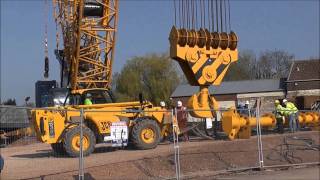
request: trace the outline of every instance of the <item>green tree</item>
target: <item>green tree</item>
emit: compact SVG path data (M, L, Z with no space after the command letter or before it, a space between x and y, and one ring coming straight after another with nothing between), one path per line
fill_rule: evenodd
M283 78L288 76L289 70L293 60L294 60L294 55L287 52L283 50L268 50L264 51L260 54L258 58L256 57L255 53L249 50L240 51L238 61L230 65L230 67L224 79L226 81L246 80L257 79L266 79Z
M4 102L3 101L3 105L11 105L15 106L16 104L16 100L13 98L12 100L11 98L9 99Z
M169 98L171 94L175 89L180 82L179 77L176 66L173 60L170 59L168 55L164 54L153 54L144 56L135 57L127 61L120 73L115 73L113 77L113 85L114 93L118 101L130 101L137 100L139 93L143 93L145 99L150 100L152 103L159 104L160 101L164 101L169 102Z
M269 50L262 52L260 55L259 60L257 63L256 74L256 78L259 79L267 79L280 78L284 78L288 76L289 70L293 60L294 60L294 55L282 50Z
M234 63L231 64L227 73L224 79L224 81L230 81L245 80L254 79L255 74L254 70L256 65L256 55L252 52L254 51L247 50L243 50L245 51L240 51L238 61Z

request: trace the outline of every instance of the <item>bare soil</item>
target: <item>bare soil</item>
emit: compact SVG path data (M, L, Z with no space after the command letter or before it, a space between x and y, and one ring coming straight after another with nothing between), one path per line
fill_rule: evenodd
M183 142L179 143L181 171L181 175L183 179L231 179L237 178L248 179L252 178L273 179L291 179L295 177L302 177L302 179L319 179L318 166L301 169L286 169L283 171L274 171L272 174L267 171L260 171L257 173L254 171L247 171L241 174L231 174L226 171L258 166L258 153L257 138L253 136L249 139L245 139L232 141L219 140L215 141L202 140L196 140L189 142ZM115 149L105 145L99 145L93 154L85 158L85 175L86 179L169 179L176 178L174 148L172 143L167 142L160 145L155 149L149 150ZM51 150L49 145L38 143L31 144L25 143L27 145L19 146L15 145L10 147L0 149L2 155L5 160L5 166L0 178L3 179L77 179L79 163L79 159L62 156L56 156ZM299 132L294 134L270 135L264 135L262 139L263 143L264 165L268 166L277 165L284 165L292 163L304 163L311 162L320 163L319 149L313 148L319 146L319 132L315 131ZM306 141L289 141L284 145L284 137L293 137L306 138ZM314 146L307 144L308 140L313 140ZM301 176L294 176L295 173Z

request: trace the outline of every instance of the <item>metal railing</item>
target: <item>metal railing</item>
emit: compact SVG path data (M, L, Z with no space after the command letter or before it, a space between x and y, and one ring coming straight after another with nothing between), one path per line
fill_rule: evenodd
M158 148L144 151L150 153L147 161L143 155L128 159L124 158L118 161L112 159L112 163L118 163L125 166L125 163L131 163L141 171L146 177L153 178L169 178L177 179L202 176L206 173L212 176L223 173L256 169L275 168L285 166L312 165L319 164L319 133L311 131L313 127L302 127L301 132L293 133L286 126L284 135L275 131L275 126L265 127L261 122L262 116L260 106L255 109L250 109L245 116L256 117L257 123L252 129L253 135L247 140L240 140L236 139L229 141L221 126L221 119L213 119L191 118L187 123L187 127L179 128L179 120L176 121L179 110L175 109L156 111L170 113L171 121L171 134L166 144L160 145ZM1 138L5 137L5 143L1 150L1 154L4 158L5 164L4 168L0 177L11 179L23 179L41 177L46 176L56 178L68 176L74 176L76 171L78 179L86 179L87 174L98 170L106 171L106 167L111 167L108 162L103 162L105 157L111 159L107 154L113 153L119 156L125 156L128 152L132 157L132 151L128 150L120 150L120 152L110 152L109 149L100 153L97 151L89 157L84 157L83 147L84 133L84 128L86 125L85 114L89 112L122 113L141 113L141 110L133 110L120 112L118 111L95 110L82 108L75 110L80 113L80 118L75 125L80 127L79 158L69 158L67 154L60 155L53 153L49 145L45 145L36 140L36 132L30 127L21 128L17 127L12 129L1 126ZM29 121L31 108L24 107L0 106L1 113L1 117L16 117L4 113L12 112L17 113L22 111L26 111L22 122ZM172 168L174 176L162 174L151 170L147 170L149 165L151 168L155 163L148 164L148 161L152 161L156 158L159 158L163 164ZM25 164L23 168L37 168L37 171L19 176L19 171L26 172L19 166L13 163ZM223 113L228 111L228 109L209 110L214 112L222 117ZM186 131L191 139L189 142L181 142L181 140L185 140L182 135ZM61 164L61 167L67 167L61 169L49 164L53 162ZM43 161L46 161L47 167L41 172ZM54 109L41 108L44 110L54 112ZM271 112L275 109L263 109L263 111ZM195 110L185 109L187 114ZM171 157L173 157L173 164L169 163ZM145 163L143 169L139 163ZM310 112L303 110L299 111L303 113ZM20 136L14 133L21 131ZM139 154L140 150L135 150L136 154ZM66 110L58 109L59 113ZM30 132L24 128L31 128ZM33 162L39 162L39 164L33 164ZM73 165L67 166L68 162ZM44 160L43 157L49 158ZM154 156L151 152L155 152ZM74 162L78 159L78 163Z

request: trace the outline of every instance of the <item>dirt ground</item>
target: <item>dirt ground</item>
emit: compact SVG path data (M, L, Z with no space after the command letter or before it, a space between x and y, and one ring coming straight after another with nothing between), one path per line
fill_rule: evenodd
M258 153L257 138L253 137L250 139L246 139L231 141L207 141L209 140L201 141L197 140L179 143L181 171L182 179L294 179L319 179L319 165L298 169L292 168L283 170L275 169L268 169L264 171L243 171L237 174L231 173L226 173L226 171L258 166ZM86 179L171 179L175 178L175 161L173 144L168 142L158 146L156 149L148 150L114 149L105 145L99 145L93 154L85 158L85 175ZM1 154L5 160L5 166L1 175L0 179L76 179L78 174L79 159L62 156L55 156L51 150L49 145L38 143L30 144L26 143L22 146L16 145L1 149ZM319 164L320 160L319 150L315 148L319 146L319 132L300 132L295 134L273 135L264 135L262 139L263 143L264 165L268 166L277 165L283 165L293 163L300 163L313 162ZM299 140L295 140L298 136Z

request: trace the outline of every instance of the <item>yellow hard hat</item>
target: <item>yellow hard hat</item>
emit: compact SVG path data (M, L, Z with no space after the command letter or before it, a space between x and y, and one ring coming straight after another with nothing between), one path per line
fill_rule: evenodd
M275 104L280 104L280 101L279 100L275 100Z

